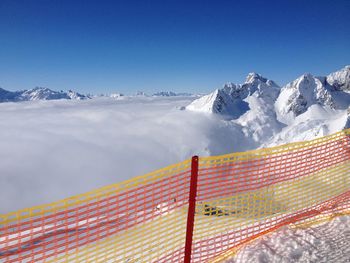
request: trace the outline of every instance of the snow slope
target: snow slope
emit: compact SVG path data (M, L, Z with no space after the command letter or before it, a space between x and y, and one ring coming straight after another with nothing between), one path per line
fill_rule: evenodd
M252 243L246 246L230 259L224 262L229 263L247 263L251 262L262 263L287 263L292 262L296 263L300 262L317 262L321 263L336 262L350 262L350 216L341 216L329 222L303 229L284 227L258 239Z
M324 108L317 104L316 104L309 107L307 111L303 114L295 118L292 124L285 127L277 134L269 139L261 145L264 147L272 146L282 144L286 142L294 142L306 140L310 140L315 138L324 136L341 130L350 127L349 115L349 111L345 110L335 110Z

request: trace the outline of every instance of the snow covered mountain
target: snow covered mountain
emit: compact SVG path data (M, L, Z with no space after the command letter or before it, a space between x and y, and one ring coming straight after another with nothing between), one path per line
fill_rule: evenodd
M247 138L251 138L259 145L265 146L294 141L310 139L337 131L350 126L349 108L350 104L350 65L325 77L315 77L309 73L305 74L281 88L274 82L254 73L249 73L244 84L235 84L231 83L225 84L223 88L217 90L194 101L186 107L187 110L213 114L221 116L225 120L239 125Z
M139 97L146 97L149 95L147 94L143 91L137 91L134 96Z
M59 91L61 92L51 90L51 89L41 87L37 87L29 90L17 91L13 91L15 92L5 90L0 87L0 102L17 102L22 101L45 100L54 100L65 99L80 100L89 99L90 97L80 94L71 90L67 92Z
M192 96L192 94L190 93L177 93L170 91L159 91L161 92L157 92L152 95L152 96L159 97L166 97L183 96Z
M277 120L273 105L280 91L280 87L275 82L264 77L256 73L249 73L246 78L246 81L242 84L227 83L220 89L216 90L210 94L202 97L194 101L185 108L188 110L215 114L221 116L228 120L241 126L242 131L246 134L247 137L251 137L256 142L260 142L262 138L269 137L273 135L280 130L283 125Z
M161 92L157 92L152 95L153 96L158 96L169 97L176 96L178 95L174 92L170 91L159 91Z
M67 94L70 99L75 100L82 100L89 99L91 98L87 95L84 95L74 91L70 90L68 90Z
M274 107L274 103L280 91L280 87L274 82L265 78L264 78L257 74L249 74L243 87L249 90L247 97L243 100L249 104L249 110L237 119L233 121L241 126L246 136L251 138L254 142L259 143L266 138L272 137L281 130L284 125L277 120L277 116Z
M247 144L257 147L300 140L310 139L343 129L350 126L350 120L348 111L350 104L350 65L340 70L323 77L316 77L308 73L303 75L282 87L278 86L275 82L256 73L249 73L243 84L226 83L222 88L216 90L209 94L194 100L186 107L182 106L178 109L185 109L189 111L200 112L215 116L220 116L223 122L223 126L233 127L246 137ZM0 102L12 102L38 100L56 100L60 99L77 100L88 99L92 97L77 93L73 91L63 92L54 91L47 88L38 87L30 90L18 91L11 92L0 88ZM149 98L144 92L139 92L134 96L126 96L131 100L135 97L147 97L148 99L162 97L189 96L190 94L162 91L155 93ZM121 94L107 95L118 100L124 98Z
M5 89L0 88L0 102L15 101L19 101L19 99L21 95L22 92L18 91L13 92L5 90Z
M314 105L319 105L325 109L344 110L348 108L350 104L350 66L347 66L342 69L331 74L326 77L315 77L310 74L305 74L294 81L288 84L281 89L281 93L276 101L275 106L278 119L284 123L289 124L294 122L296 117L308 111L309 108Z
M219 114L230 119L236 119L241 116L250 109L247 97L254 96L263 100L274 100L278 94L280 88L272 81L267 79L256 73L249 73L244 84L240 85L241 84L227 83L221 89L217 89L213 92L194 101L185 108L194 111Z
M277 99L275 104L276 106L276 111L279 118L283 122L288 123L294 118L299 115L307 111L308 108L312 105L317 104L333 109L335 108L335 104L331 94L331 90L319 79L315 77L310 74L305 74L300 77L282 88L280 94Z
M113 93L108 96L115 99L118 99L124 97L124 94L120 93Z
M349 65L347 66L346 66L342 69L336 72L330 74L326 77L326 81L336 90L339 90L350 93L350 65Z

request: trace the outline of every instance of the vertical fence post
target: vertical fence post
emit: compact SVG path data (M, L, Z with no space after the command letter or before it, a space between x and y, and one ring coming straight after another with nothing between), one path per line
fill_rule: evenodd
M192 157L191 166L191 179L190 184L189 203L187 219L186 238L185 248L184 263L190 263L191 261L192 244L193 234L194 224L195 212L196 200L197 192L198 170L198 163L199 159L197 155Z

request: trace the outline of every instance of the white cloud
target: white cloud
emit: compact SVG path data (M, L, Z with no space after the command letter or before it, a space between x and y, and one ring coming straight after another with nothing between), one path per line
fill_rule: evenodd
M101 98L88 101L39 101L20 103L0 103L0 183L1 187L0 198L0 213L7 212L30 206L46 203L127 179L189 158L194 154L205 155L216 155L255 147L244 136L236 124L223 121L214 116L178 110L180 107L189 104L193 98L127 98L120 100Z

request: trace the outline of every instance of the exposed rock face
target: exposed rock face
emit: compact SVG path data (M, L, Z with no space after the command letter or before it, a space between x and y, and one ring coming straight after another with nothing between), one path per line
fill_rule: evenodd
M329 83L335 90L339 90L350 93L350 65L346 66L342 69L333 73L329 74L326 78L327 83Z

